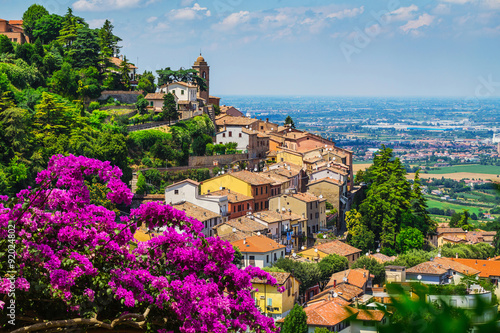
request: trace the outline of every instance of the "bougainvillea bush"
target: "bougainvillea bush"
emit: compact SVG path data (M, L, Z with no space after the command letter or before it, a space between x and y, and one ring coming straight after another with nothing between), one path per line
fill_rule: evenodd
M114 211L90 203L90 197L86 182L90 177L97 177L108 188L107 199L116 204L131 204L132 193L120 179L121 171L109 163L83 157L57 155L51 158L47 169L38 174L36 188L23 190L14 198L0 197L0 250L2 259L0 269L0 322L3 328L12 331L33 331L81 326L83 330L92 328L109 329L120 328L156 332L230 332L250 330L257 332L277 332L272 320L259 312L251 295L251 281L253 277L266 278L272 285L277 282L267 273L251 266L241 271L232 263L234 251L230 244L215 237L205 238L201 232L202 224L167 205L156 203L148 203L130 211L130 215L117 216ZM142 224L151 230L161 230L150 241L134 244L133 234ZM15 300L15 323L8 317ZM7 253L15 251L15 260L8 260Z

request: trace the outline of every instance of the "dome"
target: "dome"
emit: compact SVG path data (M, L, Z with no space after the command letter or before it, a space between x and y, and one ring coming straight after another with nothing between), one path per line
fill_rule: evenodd
M205 62L205 60L201 55L197 58L196 62Z

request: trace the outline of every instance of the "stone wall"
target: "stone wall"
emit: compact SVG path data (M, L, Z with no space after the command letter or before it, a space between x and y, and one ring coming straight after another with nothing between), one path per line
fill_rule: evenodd
M226 155L202 156L189 156L189 167L205 167L214 166L214 161L217 161L219 166L226 165L234 162L248 159L248 154L230 154Z
M99 100L105 100L109 98L110 97L112 97L116 99L121 103L131 104L136 103L138 96L143 93L140 91L103 91L102 90L101 95L98 99Z

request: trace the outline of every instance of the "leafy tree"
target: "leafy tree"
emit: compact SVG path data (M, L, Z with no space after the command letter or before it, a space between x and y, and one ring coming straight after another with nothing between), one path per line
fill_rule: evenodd
M206 148L207 144L214 142L213 141L211 137L205 134L201 134L203 135L196 136L192 144L192 149L195 156L204 156L206 151Z
M156 91L156 87L154 83L155 79L152 73L152 72L145 71L138 81L137 90L142 90L148 93L153 93Z
M240 267L243 259L244 259L244 257L238 247L234 247L233 245L234 253L234 258L232 263L237 266Z
M358 232L352 235L349 235L347 240L348 244L352 246L362 250L363 252L367 252L375 249L375 235L366 225L362 224L358 230Z
M78 82L78 86L77 93L82 98L87 105L89 99L95 99L99 97L101 93L101 89L99 83L99 73L96 67L90 66L80 70L79 74L80 78Z
M408 227L401 230L396 239L396 248L399 252L403 253L409 250L414 249L421 249L424 244L424 237L421 231L416 228Z
M41 39L43 44L48 44L55 40L59 37L59 32L62 28L64 19L62 16L55 14L50 14L42 17L36 21L33 31L33 39Z
M37 21L46 15L49 15L49 12L41 5L33 4L25 11L22 18L23 22L23 28L24 32L32 42L33 38L33 31L35 27Z
M141 195L146 193L147 187L146 180L142 172L138 171L138 177L136 185L137 186L136 193Z
M281 331L281 333L307 333L308 329L307 322L307 315L301 306L296 303L293 308L285 318Z
M325 327L316 327L314 331L314 333L329 333L332 332Z
M160 86L164 84L168 84L174 82L184 82L192 84L197 85L201 91L206 91L206 80L198 75L197 70L193 69L185 69L181 68L176 71L170 69L172 68L168 67L167 68L158 70L156 71L158 75L158 85Z
M350 266L354 269L359 268L368 269L369 273L374 275L374 283L378 284L382 284L385 279L385 269L384 265L380 263L376 260L372 258L366 256L362 256Z
M119 68L121 83L124 90L130 90L130 68L131 62L130 64L125 56L124 58L120 64Z
M71 45L76 39L78 35L77 31L78 29L88 27L83 18L73 15L73 12L71 8L68 8L67 12L64 17L64 21L63 21L61 30L59 32L59 36L56 40L66 45Z
M348 266L348 259L342 256L335 254L331 254L321 259L322 260L318 263L318 267L321 272L321 276L324 281L330 280L331 275L337 272L345 270Z
M14 52L14 48L12 43L9 38L5 35L0 35L0 53L12 53Z
M382 248L388 248L394 250L395 246L396 236L399 231L400 226L400 222L404 213L410 210L411 186L405 177L406 171L399 159L393 157L392 149L386 147L382 144L382 148L375 157L373 165L368 169L365 178L369 183L369 187L366 199L360 204L360 211L363 217L363 222L375 234L376 240L380 242Z
M431 219L428 213L426 200L422 192L421 183L419 175L420 170L418 169L415 173L414 181L412 191L411 209L413 214L419 218L422 222L420 226L413 225L417 228L425 235L427 235L429 231L435 231L436 227L435 223Z
M361 169L356 173L355 179L354 181L356 185L358 185L363 182L364 182L365 171Z
M316 263L306 263L295 261L291 259L287 258L280 258L275 263L273 267L276 267L293 274L301 284L300 287L300 292L303 293L309 288L321 282L322 280L322 276L321 271Z
M144 97L143 95L139 95L135 104L137 110L139 114L146 114L147 112L148 102Z
M470 216L470 215L467 209L463 209L462 213L456 213L452 215L449 224L450 227L455 228L461 228L464 230L471 230L472 228L469 224L468 220Z
M48 84L52 91L65 97L73 98L77 95L78 87L78 83L79 77L77 72L73 70L70 64L65 62L62 66L60 70L55 72L51 78Z
M171 120L177 120L178 118L178 114L175 99L175 97L170 93L163 95L163 101L162 114L164 119L168 119L170 125Z
M106 19L102 27L98 31L98 41L101 53L105 57L112 57L115 53L118 54L119 50L118 43L123 40L113 34L113 29L114 27L109 20Z
M99 46L97 42L97 36L95 30L90 29L86 27L81 27L76 30L76 37L71 45L68 53L68 57L70 60L73 67L79 69L93 66L94 67L98 67L99 55Z
M290 125L292 129L293 128L296 128L293 120L291 117L291 116L288 115L285 120L285 125Z

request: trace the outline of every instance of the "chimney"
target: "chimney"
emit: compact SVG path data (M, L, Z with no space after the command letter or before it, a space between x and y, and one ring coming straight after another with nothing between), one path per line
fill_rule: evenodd
M246 238L243 239L243 244L246 244Z
M458 260L458 253L456 253L456 257ZM477 262L476 263L477 265Z
M228 189L228 193L231 193L231 191L232 190Z
M266 123L270 122L269 121L269 118L266 118Z

